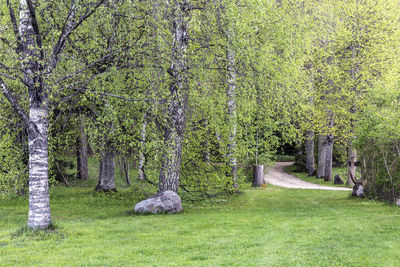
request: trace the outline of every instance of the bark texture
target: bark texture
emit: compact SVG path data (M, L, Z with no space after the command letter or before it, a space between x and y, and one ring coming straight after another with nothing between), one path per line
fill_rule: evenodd
M173 37L172 50L172 60L171 65L168 71L172 81L170 87L171 100L168 112L168 127L165 134L165 151L163 157L159 178L159 192L163 192L169 190L174 192L178 192L178 187L180 179L181 163L182 147L186 122L186 115L188 91L188 66L186 54L189 42L188 21L189 20L190 6L187 0L175 1L170 2L169 6L171 10L171 32Z
M265 184L264 175L264 166L262 165L256 165L255 167L254 165L254 170L252 186L255 187L259 187Z
M116 191L115 184L115 154L113 150L109 145L105 152L104 153L100 161L100 165L99 180L97 185L95 189L97 191L102 191L106 192L111 191Z
M326 142L326 150L325 163L325 167L324 180L327 181L332 181L332 172L333 154L333 135L327 135Z
M306 168L308 176L314 176L316 171L315 163L314 148L314 132L312 131L307 131L306 136L305 146L306 154Z
M327 145L326 141L327 137L326 135L319 135L318 142L318 165L317 176L318 178L322 178L325 177L325 168L326 160L325 162Z
M48 159L48 141L47 137L48 129L48 107L46 106L47 96L40 73L43 68L40 64L43 60L43 55L40 51L41 41L34 14L34 1L30 2L24 0L20 0L20 17L19 34L20 40L19 51L20 59L22 63L22 69L24 73L24 81L28 89L30 102L29 111L28 137L29 145L29 204L28 227L35 229L45 229L51 225L51 219L49 199L49 193L48 172L49 168Z
M45 54L43 51L49 48L43 49L42 38L35 8L39 1L35 0L19 0L20 15L16 17L13 6L10 1L6 1L13 30L17 44L16 50L20 64L20 71L23 75L22 81L28 90L29 98L29 115L25 111L9 89L4 81L0 78L0 89L13 108L15 112L23 121L28 131L29 151L29 206L28 227L36 229L45 229L51 225L51 219L49 203L48 184L48 143L47 139L49 110L48 95L51 89L50 83L46 83L45 79L50 76L56 67L67 40L73 31L95 11L105 1L99 1L94 7L93 11L77 19L76 15L77 7L75 1L70 2L69 12L61 28L62 29L57 40L53 43L52 50Z
M29 117L32 127L28 130L29 134L29 204L28 227L35 229L45 229L51 225L51 218L49 198L49 192L48 171L49 167L48 160L48 142L47 138L48 120L48 110L44 107L31 107Z
M144 116L143 125L142 124L141 135L141 148L139 151L139 158L138 175L138 179L140 180L144 180L145 178L144 165L145 167L145 154L146 138L146 134L147 120L146 116Z
M236 140L237 129L236 108L236 90L237 76L235 66L235 59L236 55L234 50L228 45L227 52L228 72L227 70L228 77L227 100L227 114L228 120L230 127L229 136L229 140L227 152L227 156L229 168L228 176L232 178L233 187L236 188L238 187L237 180L237 166L236 151L237 147ZM232 38L230 34L228 34L228 42Z

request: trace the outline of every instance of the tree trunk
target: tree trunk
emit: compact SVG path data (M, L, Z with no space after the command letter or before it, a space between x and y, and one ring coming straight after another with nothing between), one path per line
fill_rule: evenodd
M168 129L167 132L165 142L167 150L163 157L163 162L162 167L160 172L159 183L159 192L163 192L167 190L178 192L178 187L180 179L181 162L182 146L182 138L184 137L173 129Z
M333 153L333 135L329 134L331 135L327 135L326 142L326 150L325 163L325 167L324 180L327 181L332 181L332 171Z
M81 121L80 134L77 140L77 179L87 179L89 178L88 169L88 150L87 137L84 130L84 124L83 119L81 114Z
M356 178L356 166L353 164L348 164L348 178L346 184L348 186L354 186L354 182L352 180L350 175L352 174L354 178L355 176ZM357 160L357 155L356 150L351 148L351 146L349 146L348 149L348 153L349 163L352 162L356 162Z
M108 145L103 153L102 157L100 161L100 165L99 180L97 185L95 189L97 191L102 191L106 192L111 191L116 191L115 184L115 154L112 148Z
M35 107L33 104L30 109L29 121L31 126L29 130L29 192L29 204L28 227L35 229L45 229L51 225L51 219L49 197L49 192L48 171L49 167L48 162L48 141L47 137L48 125L48 111L46 107Z
M316 171L315 165L314 148L314 132L312 131L307 131L306 136L305 146L306 154L306 168L308 176L314 176Z
M326 155L327 143L326 145L327 137L326 135L319 135L318 142L318 165L317 176L318 178L322 178L325 177L325 168L326 160L325 162Z
M172 14L171 31L173 37L172 50L172 60L171 65L168 71L172 80L170 87L171 99L169 108L168 127L165 134L165 151L162 160L162 165L159 177L159 192L163 192L167 190L178 192L178 188L180 179L182 147L186 122L186 117L187 101L189 86L188 81L187 50L189 42L188 22L189 16L189 4L187 0L170 2L171 14Z
M29 151L29 204L28 227L35 229L47 229L51 224L51 219L49 199L49 191L48 172L49 168L48 161L48 141L47 137L48 131L48 117L47 96L41 75L43 55L40 50L41 41L34 28L34 7L32 6L30 11L26 0L20 0L20 17L19 34L21 38L21 42L18 50L24 75L24 82L28 89L29 95L29 124L28 129Z
M131 184L129 176L129 168L130 170L129 163L129 159L124 159L123 164L124 170L127 186L130 186Z
M147 118L147 117L145 114L143 117L143 123L141 131L141 147L139 151L139 158L138 175L138 179L140 180L144 180L145 178L144 166L145 164L145 155L146 137Z
M264 175L264 166L262 165L257 165L255 166L254 167L253 181L252 186L255 187L259 187L264 184L265 184Z
M232 180L233 188L238 188L237 179L237 166L236 151L237 147L236 142L237 123L236 114L236 80L235 57L236 55L234 50L229 47L227 49L228 75L227 101L227 113L229 129L229 140L227 152L227 161L229 170L227 174ZM230 42L231 37L228 33L228 41Z

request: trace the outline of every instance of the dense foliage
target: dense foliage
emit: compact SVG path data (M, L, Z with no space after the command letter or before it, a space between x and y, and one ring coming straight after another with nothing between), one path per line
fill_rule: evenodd
M181 166L177 168L181 188L210 195L235 190L244 178L243 172L236 178L232 170L238 164L250 168L254 165L270 162L277 148L288 143L302 144L307 133L331 136L335 141L334 154L339 163L345 164L347 160L346 150L358 147L360 160L364 163L363 174L369 181L369 193L393 201L399 195L398 162L397 105L399 36L397 3L383 0L323 1L194 0L190 1L88 1L84 3L72 1L10 1L0 4L0 76L2 83L0 122L0 195L21 192L26 188L28 171L27 128L9 97L13 96L26 114L32 103L25 87L27 72L20 52L21 46L17 28L20 15L16 11L24 2L32 5L30 12L35 12L35 31L39 55L37 77L43 85L44 104L49 111L49 149L50 181L57 180L66 183L75 174L73 160L83 135L87 136L90 149L100 159L109 151L135 162L142 160L146 181L157 186L167 160L176 153ZM178 30L185 32L183 49L177 46ZM178 145L168 139L175 134L182 134L183 138ZM66 39L62 39L69 22L75 26ZM180 127L173 125L175 115L184 121ZM64 40L58 48L56 40Z

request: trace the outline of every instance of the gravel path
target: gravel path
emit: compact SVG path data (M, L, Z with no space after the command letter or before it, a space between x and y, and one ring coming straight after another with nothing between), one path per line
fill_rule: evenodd
M339 191L350 191L353 190L349 188L337 187L323 186L307 182L300 179L292 175L285 172L283 167L289 166L293 164L293 162L278 162L273 168L269 170L267 174L264 177L265 181L270 184L278 186L287 188L310 189L330 190Z

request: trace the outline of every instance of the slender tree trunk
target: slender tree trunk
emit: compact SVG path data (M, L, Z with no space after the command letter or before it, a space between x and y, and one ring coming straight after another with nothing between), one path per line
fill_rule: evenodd
M138 175L138 179L140 180L144 180L145 176L144 168L145 162L145 155L146 137L147 118L147 117L145 114L143 117L143 123L141 131L141 147L139 151L139 158Z
M123 165L124 169L125 176L126 180L127 186L130 186L131 184L129 176L129 168L130 170L129 163L129 159L124 159Z
M325 135L319 135L318 142L318 164L317 177L320 178L326 177L325 176L326 152L327 146L327 142L326 144L327 138L327 136Z
M326 147L325 166L325 171L324 180L327 181L332 181L332 172L333 154L333 135L329 134L331 135L327 135L326 142Z
M237 188L237 166L236 151L237 147L236 142L237 127L236 104L236 88L237 84L236 61L236 54L233 45L234 29L229 27L225 27L221 17L226 15L225 12L226 7L223 1L219 0L218 3L214 0L214 4L217 10L216 17L217 15L217 22L219 27L219 31L224 35L228 44L226 48L227 74L227 82L228 84L226 92L227 100L227 117L229 128L229 138L227 146L226 160L227 170L227 176L231 177L233 188Z
M88 169L88 148L87 137L84 130L84 124L83 120L82 115L79 116L81 116L80 120L81 120L80 130L80 134L77 140L77 178L80 179L87 179L89 178Z
M308 176L314 176L316 171L315 163L314 148L314 132L312 131L307 131L306 136L305 146L306 154L306 168Z
M229 140L227 152L227 157L229 169L228 176L232 178L233 187L236 188L238 187L237 180L237 166L236 151L237 147L236 142L237 122L236 115L236 90L237 76L235 66L235 59L236 55L234 50L229 47L227 49L228 73L228 77L227 100L227 113L229 129ZM229 34L228 35L229 43L231 38Z
M107 142L105 149L105 151L103 151L102 157L100 161L99 176L99 180L97 185L95 189L97 191L102 191L106 192L111 191L116 191L115 182L115 154L113 149L109 142Z
M124 160L122 156L120 154L119 159L119 166L120 174L120 178L123 179L124 175L124 166L123 168L124 163L123 160Z
M168 115L169 126L166 131L165 138L165 151L163 156L162 165L159 177L159 192L163 192L167 190L178 192L178 188L180 179L181 164L182 148L185 128L186 126L186 115L188 91L188 80L187 51L189 40L188 24L190 3L186 0L174 1L169 4L171 9L172 18L171 25L171 29L173 38L172 51L172 59L171 66L168 71L172 80L170 87L171 98Z
M353 177L356 177L356 166L353 164L348 164L348 178L346 184L348 186L353 186L354 184L354 182L352 180L350 175L353 175ZM356 150L351 148L351 144L348 148L348 151L349 163L357 161L357 155Z
M333 134L328 134L326 138L326 147L325 166L325 173L324 180L327 181L332 181L332 173L333 153L333 138L334 138ZM331 131L335 123L334 122L333 115L331 111L328 111L329 123L328 127Z

